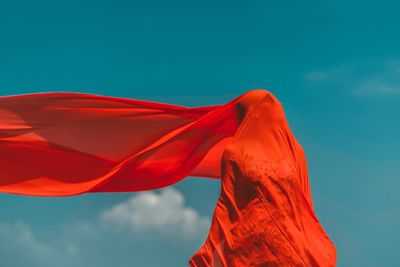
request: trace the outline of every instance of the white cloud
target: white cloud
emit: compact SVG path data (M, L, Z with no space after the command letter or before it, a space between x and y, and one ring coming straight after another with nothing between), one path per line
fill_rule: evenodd
M99 216L85 221L70 222L57 228L54 233L33 228L28 224L22 221L10 222L0 222L0 266L15 267L27 266L32 267L45 267L56 266L60 267L75 266L93 266L106 267L115 265L115 261L124 262L129 262L134 258L142 266L160 266L161 262L168 266L183 266L203 242L207 235L210 224L209 218L202 216L194 209L185 205L184 195L174 188L167 188L158 192L146 192L136 193L129 199L101 212ZM154 247L163 248L159 255L168 255L168 260L157 257L152 258ZM125 254L125 247L131 247L134 252ZM127 236L121 239L121 234ZM109 255L111 249L114 255Z
M314 71L307 73L305 76L306 80L313 82L325 81L330 80L331 76L328 72L318 71Z
M110 209L105 211L101 215L101 221L110 227L116 227L129 230L136 234L145 233L157 233L166 236L180 237L186 239L197 239L204 236L210 228L210 222L209 218L201 216L197 211L190 207L186 207L184 201L184 196L178 191L172 188L165 188L158 194L154 192L141 192L125 201L116 205Z

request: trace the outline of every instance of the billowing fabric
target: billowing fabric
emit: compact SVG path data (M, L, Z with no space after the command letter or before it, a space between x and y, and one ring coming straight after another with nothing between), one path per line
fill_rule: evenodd
M223 105L193 108L136 100L75 93L46 93L5 97L0 98L0 192L17 194L43 196L65 196L93 192L120 192L150 190L175 184L187 176L221 178L221 191L208 237L204 244L189 261L189 265L198 267L209 266L335 266L336 256L335 248L323 229L314 213L304 152L290 130L280 103L273 95L264 90L252 90Z

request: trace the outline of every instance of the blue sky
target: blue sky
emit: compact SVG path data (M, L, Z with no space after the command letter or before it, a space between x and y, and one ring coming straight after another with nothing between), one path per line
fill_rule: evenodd
M295 135L305 148L308 160L312 192L317 214L338 249L338 266L400 266L398 248L400 217L400 155L400 22L398 1L264 1L101 1L75 0L39 1L0 1L0 95L50 91L76 91L166 102L191 106L207 105L224 103L248 90L258 88L268 89L281 100ZM143 193L95 194L66 198L40 198L0 195L0 265L9 267L32 266L48 267L57 266L109 266L168 267L185 266L188 259L200 246L205 239L209 222L219 193L218 180L188 178L169 189Z

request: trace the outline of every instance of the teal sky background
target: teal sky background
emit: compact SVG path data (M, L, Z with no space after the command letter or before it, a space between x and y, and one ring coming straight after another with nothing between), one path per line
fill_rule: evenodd
M400 234L400 122L400 1L377 1L265 1L90 1L86 0L22 1L0 1L0 95L53 91L73 91L166 102L190 106L222 104L251 89L261 88L270 90L283 104L292 130L306 151L313 197L317 214L338 250L338 266L400 266L399 244ZM95 194L64 198L36 198L0 194L0 266L10 267L97 266L172 267L187 266L187 260L200 246L206 237L208 220L212 215L219 193L219 180L188 178L171 189L144 193ZM126 219L114 217L116 207L120 207L129 216L144 214L146 224L134 223ZM150 218L135 203L144 203L149 199L157 199L162 205L148 208L155 216ZM178 220L159 225L154 222L163 220L160 210L175 210ZM188 212L194 216L195 222L183 218Z

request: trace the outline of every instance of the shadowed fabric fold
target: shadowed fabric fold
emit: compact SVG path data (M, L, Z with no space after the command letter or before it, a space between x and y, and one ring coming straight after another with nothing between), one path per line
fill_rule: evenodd
M93 192L120 192L150 190L165 187L176 183L188 176L221 178L221 191L208 237L204 244L189 261L190 266L335 266L336 256L335 248L323 229L314 213L304 152L290 130L280 103L273 95L264 90L252 90L223 105L194 108L145 101L76 93L46 93L0 97L0 192L16 194L42 196L65 196Z

